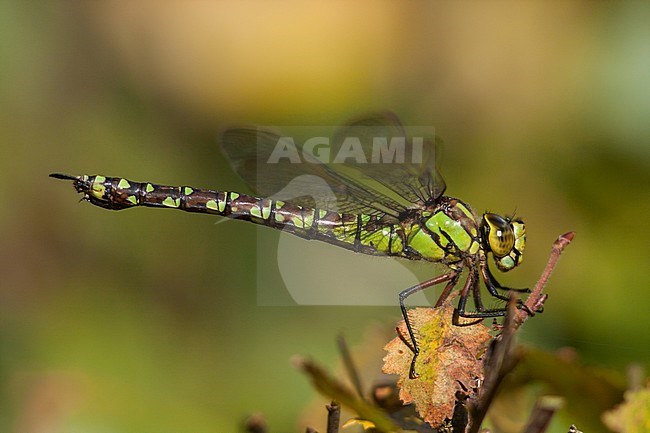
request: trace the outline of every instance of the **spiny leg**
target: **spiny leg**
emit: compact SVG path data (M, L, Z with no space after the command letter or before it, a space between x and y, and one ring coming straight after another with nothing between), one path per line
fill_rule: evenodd
M501 300L505 301L509 301L509 297L499 293L498 289L510 292L527 293L531 293L531 290L527 288L519 289L521 288L515 288L505 287L500 284L492 274L487 264L483 263L481 267L481 274L485 283L489 293L494 297ZM519 298L517 307L520 308L524 305L523 301Z
M480 288L480 281L478 277L478 273L474 270L470 270L468 277L460 293L460 297L457 308L454 312L453 320L453 324L459 326L470 326L480 322L482 319L492 317L500 317L505 315L507 311L505 308L495 309L484 309L480 301L480 295L478 291ZM470 290L471 290L475 297L478 297L479 301L477 307L481 310L474 312L467 312L465 311L467 300ZM459 317L468 318L473 318L480 319L467 323L459 323Z
M435 308L441 307L449 296L451 292L456 285L460 276L460 272L456 271L452 273L455 275L451 279L447 284L441 293L434 307Z
M495 278L492 274L486 262L481 267L481 272L483 279L490 294L495 297L502 300L507 301L510 299L506 296L498 293L498 289L505 291L511 292L526 293L531 293L530 289L526 288L513 288L502 286Z
M481 322L481 319L466 323L459 323L459 316L465 317L465 308L470 289L471 289L478 307L482 308L482 304L480 299L480 295L477 290L479 287L477 283L476 272L471 268L464 285L460 292L458 305L454 312L452 319L452 323L457 326L470 326Z
M470 272L472 275L473 282L471 288L475 306L476 310L480 311L484 311L485 309L483 305L481 297L480 290L481 289L477 273L475 270L471 269Z
M407 311L404 301L411 295L434 285L449 281L435 307L442 305L445 299L450 293L457 281L460 271L454 271L436 277L403 290L399 295L399 302L402 313L412 345L411 349L414 353L408 376L412 379L417 378L415 370L415 364L420 351L415 336Z

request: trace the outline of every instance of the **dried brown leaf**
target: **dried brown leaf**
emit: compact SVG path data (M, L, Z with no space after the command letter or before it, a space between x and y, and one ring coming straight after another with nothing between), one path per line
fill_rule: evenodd
M435 427L441 426L446 419L452 419L457 390L463 392L473 398L484 376L483 359L491 337L488 328L481 324L466 326L456 326L452 324L453 307L449 304L437 308L418 308L410 311L409 316L420 346L420 353L416 367L419 378L409 379L409 371L413 353L399 336L395 338L384 347L388 354L384 359L383 373L399 375L400 398L404 404L414 403L419 414L426 422ZM408 335L405 323L401 321L397 331L408 340Z

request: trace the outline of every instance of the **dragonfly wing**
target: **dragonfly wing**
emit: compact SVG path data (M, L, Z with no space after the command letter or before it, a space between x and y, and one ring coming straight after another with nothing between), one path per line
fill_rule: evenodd
M444 192L444 182L435 169L435 144L428 142L422 143L422 159L417 161L373 162L378 151L374 146L373 137L378 136L385 138L384 149L396 139L406 138L405 130L394 115L379 114L348 124L333 137L329 154L331 158L325 161L314 155L313 148L299 147L292 139L261 129L230 129L223 134L222 147L233 167L258 195L269 196L306 206L351 213L362 213L396 219L402 211L432 202Z
M382 203L381 197L377 197L357 183L349 181L345 176L333 171L320 161L311 159L309 163L303 158L300 150L295 144L272 132L260 129L229 129L222 135L222 148L235 171L244 179L257 195L288 201L303 206L352 213L385 214L397 216L398 212L390 208L390 204ZM278 148L286 157L277 158ZM288 155L295 155L299 158L293 162Z
M423 137L409 137L400 121L394 113L384 112L361 118L348 124L335 133L332 146L339 149L339 155L348 156L348 150L356 145L357 139L363 151L365 158L346 158L345 165L353 167L367 177L382 185L383 189L392 190L391 196L396 197L407 207L420 206L431 204L445 192L446 185L436 166L437 158L442 142L438 137L427 139Z

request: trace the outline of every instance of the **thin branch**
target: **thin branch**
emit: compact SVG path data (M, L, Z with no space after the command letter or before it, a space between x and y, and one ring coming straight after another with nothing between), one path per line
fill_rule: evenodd
M506 374L514 368L518 360L511 356L516 328L514 323L517 312L517 300L513 293L508 304L508 310L501 334L497 338L492 345L485 367L486 374L483 383L480 388L480 392L478 400L471 401L467 404L471 420L469 428L469 433L477 433L480 429L482 423L502 381Z
M524 433L544 433L548 427L552 418L556 411L563 407L564 401L561 397L553 396L546 396L538 399L525 428Z
M355 390L360 398L365 399L361 382L359 374L354 363L348 347L347 343L343 334L339 334L337 338L337 343L341 356L343 360L346 371L352 383Z
M549 260L543 272L534 289L521 309L517 313L515 321L515 325L518 329L526 320L537 312L541 312L548 295L544 294L543 290L547 283L565 247L569 245L574 236L574 232L568 232L561 236L554 242Z
M327 424L327 433L338 433L339 431L341 410L340 406L337 402L333 400L330 405L326 405L328 413Z

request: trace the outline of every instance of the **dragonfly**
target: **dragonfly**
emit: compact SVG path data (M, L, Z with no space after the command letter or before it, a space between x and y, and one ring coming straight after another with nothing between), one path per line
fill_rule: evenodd
M508 272L522 263L526 237L524 222L518 218L487 212L479 216L463 200L445 195L446 185L437 166L436 151L442 141L438 138L409 142L403 125L394 113L378 113L352 120L333 135L327 157L337 150L335 161L325 159L314 145L295 146L294 141L269 130L244 128L226 130L221 137L221 147L234 169L255 191L254 195L186 186L169 186L98 175L73 175L53 173L51 177L70 181L83 200L108 210L119 210L142 206L206 213L267 226L310 240L323 241L358 253L437 263L446 267L445 273L400 291L398 301L408 332L409 347L413 353L409 376L417 379L416 364L420 348L407 311L406 301L409 296L435 285L445 285L434 307L442 306L466 272L452 319L454 325L469 326L488 318L506 315L506 307L485 308L481 295L481 280L491 296L500 301L508 301L510 291L530 292L501 285L494 276L488 264L489 254L500 272ZM398 145L412 142L410 158L406 158ZM473 309L466 304L471 295Z

